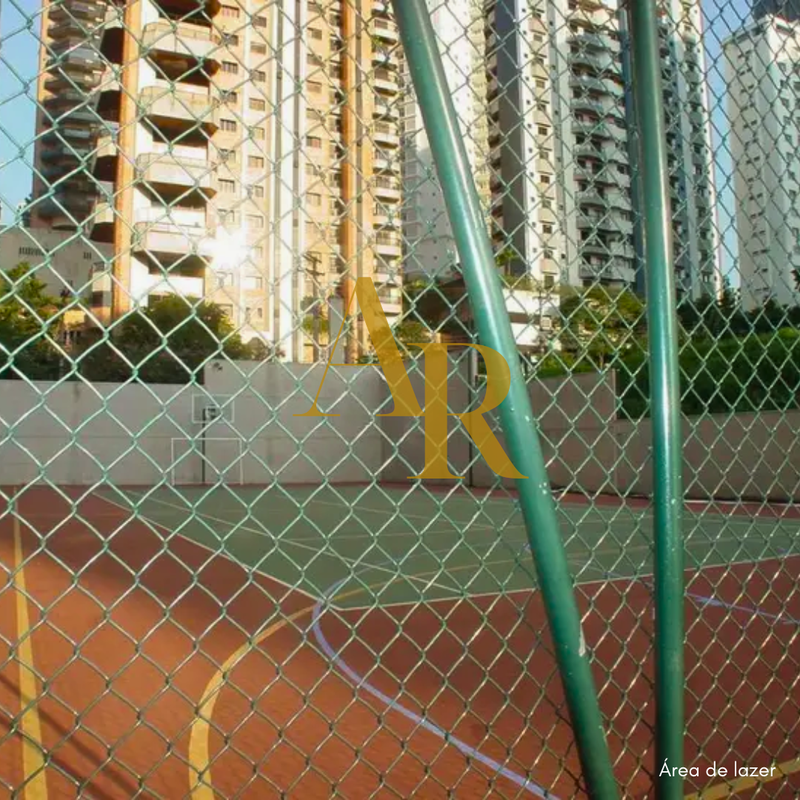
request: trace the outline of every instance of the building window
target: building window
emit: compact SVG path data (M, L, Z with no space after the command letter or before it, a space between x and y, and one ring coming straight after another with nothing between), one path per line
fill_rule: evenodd
M262 276L250 275L244 276L244 288L250 290L263 290L264 281Z
M310 38L316 40L320 40L323 38L323 34L321 30L314 28L308 28L307 31Z
M241 12L240 8L235 6L223 5L222 8L222 16L228 18L233 18L231 19L239 18Z
M234 91L223 92L222 99L225 105L235 105L238 101L238 93Z
M251 70L251 79L256 82L262 83L266 81L266 75L265 71L261 70Z
M306 146L313 148L322 148L322 139L319 137L306 136Z
M267 50L267 47L265 43L250 43L250 52L256 54L266 54Z
M266 17L262 16L257 16L252 19L252 25L257 28L267 28L267 21Z
M317 94L322 92L322 83L315 81L305 81L309 92Z
M235 132L237 129L237 125L236 121L227 119L220 119L220 130L228 132Z
M307 193L306 198L308 205L318 207L322 205L322 195L315 193Z
M246 215L246 224L248 229L253 230L264 229L264 217L260 215Z
M248 167L253 168L263 168L265 163L264 158L260 156L249 155L248 158Z
M23 247L19 247L18 253L19 255L40 256L44 254L39 248L22 246Z
M255 140L264 140L265 136L265 127L251 127L249 133L251 138Z
M229 74L238 74L239 68L239 64L235 62L227 61L222 61L222 71Z
M225 44L230 47L236 47L240 44L240 39L238 35L232 34L226 34L225 39Z
M220 159L222 162L233 163L237 163L237 155L236 151L232 150L224 149L220 149L219 152Z
M263 198L265 195L265 190L263 185L258 184L254 184L249 187L252 196L258 198Z
M220 192L230 194L235 193L236 188L236 184L234 180L224 179L219 179L218 183Z
M249 106L250 110L263 111L266 109L266 105L265 100L256 98L249 98Z

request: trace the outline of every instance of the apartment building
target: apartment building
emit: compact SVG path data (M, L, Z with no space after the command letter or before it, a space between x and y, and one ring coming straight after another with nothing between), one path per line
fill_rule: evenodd
M277 344L288 360L310 360L318 353L302 323L309 305L334 295L342 274L376 277L389 320L400 311L400 241L388 210L400 204L399 113L400 72L394 52L399 36L386 4L355 0L348 7L354 13L345 20L341 3L324 0L259 3L248 0L119 4L85 0L68 0L49 6L43 17L38 129L36 205L31 225L81 231L94 241L112 244L114 258L96 278L95 299L98 315L107 320L169 291L220 303L246 340L257 335ZM343 130L345 112L353 122Z
M782 304L796 304L800 299L793 273L800 268L800 206L797 199L800 188L800 80L796 70L800 60L800 24L787 22L777 17L765 17L735 33L723 43L728 91L728 112L731 123L730 145L734 172L735 214L739 253L740 291L744 308L752 309L771 299Z
M617 6L594 0L570 0L537 4L514 0L490 0L485 4L489 90L493 240L496 248L510 253L508 265L512 274L529 275L547 289L561 282L573 285L643 286L637 259L635 205L636 144L630 138L634 120L631 98L625 20ZM702 87L703 57L700 48L700 10L695 2L688 17L683 3L660 7L664 88L670 144L670 167L678 284L695 294L716 290L719 280L718 244L712 180L710 126L707 98Z
M486 88L483 0L452 0L446 4L435 0L428 0L428 6L438 43L449 90L459 119L461 134L480 199L488 209L490 197L488 158L488 121ZM452 276L459 261L420 108L417 102L410 76L406 71L404 83L403 110L403 200L404 271L407 276L447 278Z

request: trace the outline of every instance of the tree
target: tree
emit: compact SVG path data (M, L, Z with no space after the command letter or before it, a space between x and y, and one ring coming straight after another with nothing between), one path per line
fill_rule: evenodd
M419 321L411 319L404 319L394 325L393 333L402 357L408 359L421 352L419 348L413 348L409 346L418 343L428 343L432 341L432 335L430 329L423 323Z
M719 298L706 294L695 300L684 297L678 307L678 314L681 325L687 336L694 338L718 338L731 335L736 336L746 335L752 328L751 322L741 308L739 294L732 287L727 277L723 281L723 288Z
M89 345L81 358L82 372L88 379L99 381L124 381L132 377L145 382L181 383L202 377L202 369L213 357L224 355L232 359L248 358L248 349L222 309L216 304L175 295L168 295L131 313L113 328L110 337Z
M562 290L560 309L561 321L561 344L566 353L572 354L576 364L587 358L595 368L602 369L617 356L621 356L633 348L638 348L646 330L645 307L639 297L629 289L615 289L595 285L586 289L577 289L566 287Z
M285 354L278 346L273 343L265 342L261 337L255 337L248 342L245 346L245 357L247 360L260 361L272 361L281 359Z
M54 343L60 336L61 331L60 318L56 316L59 310L60 302L46 293L46 285L35 276L35 272L27 262L22 262L6 273L0 273L0 378L15 378L23 375L30 379L57 379L62 358Z

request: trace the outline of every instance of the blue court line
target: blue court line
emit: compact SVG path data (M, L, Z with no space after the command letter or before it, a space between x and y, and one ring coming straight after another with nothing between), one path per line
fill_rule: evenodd
M686 592L686 597L693 600L702 607L717 607L749 614L752 616L770 620L787 625L800 626L800 620L783 614L775 614L764 610L756 606L755 607L729 602L713 597L691 592ZM618 580L627 580L633 583L640 583L652 591L654 587L651 578L638 578L624 575L611 571L604 571L605 576ZM718 565L712 565L707 568L710 568Z
M335 596L340 588L358 573L354 573L332 585L314 607L312 619L312 629L318 644L335 667L349 678L357 688L365 689L392 710L396 711L419 726L461 751L465 756L478 762L535 796L549 800L558 800L556 795L483 754L476 749L401 704L381 691L356 672L337 654L324 635L321 629L320 620L326 599ZM394 563L387 560L386 564Z

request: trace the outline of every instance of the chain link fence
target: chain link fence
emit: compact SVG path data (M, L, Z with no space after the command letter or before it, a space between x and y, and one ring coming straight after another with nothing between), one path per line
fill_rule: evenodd
M677 0L635 6L652 12L658 83L635 58L631 9L594 0L427 0L439 54L429 62L395 17L413 7L376 0L51 0L6 0L0 13L0 791L14 798L615 797L590 778L608 765L621 798L665 797L798 796L797 674L800 380L800 221L797 105L800 100L800 9L794 4ZM464 412L489 408L496 376L475 348L487 319L514 334L510 380L534 410L509 427L491 407L480 437ZM454 169L444 169L436 141L456 129L471 192L483 213L473 241L492 246L491 275L470 266ZM555 505L533 474L515 481L519 450L538 439ZM443 75L456 118L432 123L422 95ZM578 710L593 708L592 678L607 748L588 753ZM581 635L572 647L556 617L576 603ZM648 249L663 234L670 251L665 274ZM668 407L669 364L679 369L679 406ZM567 656L589 665L581 689L565 665ZM570 574L569 592L550 589L562 558ZM643 123L654 97L661 101L656 135ZM682 692L670 692L665 672L681 664ZM682 752L663 745L670 716ZM660 145L664 179L647 169ZM658 559L672 545L673 573ZM476 292L481 273L495 289Z

